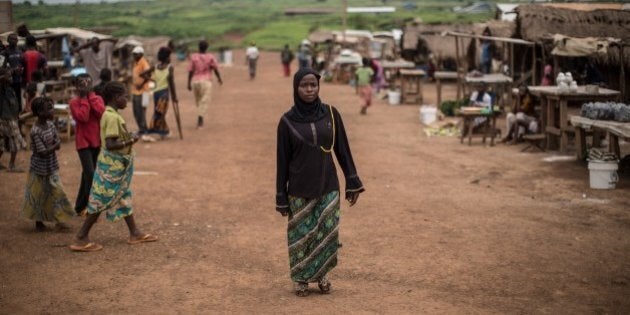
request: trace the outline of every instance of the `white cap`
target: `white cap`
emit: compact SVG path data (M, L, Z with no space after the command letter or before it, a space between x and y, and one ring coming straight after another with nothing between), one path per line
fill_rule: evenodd
M132 53L133 54L144 54L144 50L141 46L137 46L133 48Z

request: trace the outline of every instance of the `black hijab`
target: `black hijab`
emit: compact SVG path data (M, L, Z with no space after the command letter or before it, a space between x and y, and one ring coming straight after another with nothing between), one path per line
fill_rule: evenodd
M293 92L294 104L287 114L287 117L294 121L304 123L317 121L328 115L328 106L322 103L319 96L311 103L306 102L299 97L298 88L301 81L306 75L314 74L318 81L318 85L321 76L314 70L310 68L302 68L295 73L293 80Z

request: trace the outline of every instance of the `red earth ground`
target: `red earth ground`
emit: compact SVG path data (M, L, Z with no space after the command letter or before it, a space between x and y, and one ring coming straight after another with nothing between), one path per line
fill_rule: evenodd
M0 313L265 313L618 313L630 313L630 179L623 177L616 190L599 191L588 189L588 169L579 161L544 162L547 153L520 153L521 146L462 145L453 137L426 137L419 122L417 105L391 106L378 99L366 116L359 115L359 101L352 88L342 85L322 84L321 98L337 107L342 113L359 173L367 190L354 208L342 203L340 265L331 272L332 295L321 295L315 291L305 299L292 294L286 246L286 219L277 214L274 207L276 126L281 115L292 103L291 79L282 77L278 54L262 53L258 77L249 82L242 51L235 54L235 66L222 68L225 84L215 87L205 129L197 130L192 94L185 89L186 65L178 62L176 69L185 140L174 137L166 141L136 144L137 157L133 188L137 221L144 231L159 234L159 242L134 246L127 245L125 224L99 221L90 236L105 247L97 253L73 253L67 249L83 219L72 219L73 233L34 233L34 224L20 217L26 174L0 173ZM78 189L80 166L73 142L65 142L58 154L65 191L73 203ZM425 103L436 102L433 84L424 85ZM19 165L28 167L29 153L19 152ZM129 108L123 111L129 126L136 127ZM174 132L175 122L171 111L168 120ZM453 96L453 86L447 86L446 97Z

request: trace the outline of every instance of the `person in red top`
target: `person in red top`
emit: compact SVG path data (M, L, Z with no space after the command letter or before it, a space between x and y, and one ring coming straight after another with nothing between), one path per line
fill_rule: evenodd
M92 181L101 144L100 135L100 119L105 110L103 99L92 91L92 78L87 74L80 74L76 80L76 84L77 96L70 101L70 108L72 116L76 123L76 146L82 167L82 171L81 182L75 205L75 211L82 216L87 207Z
M23 55L24 60L25 64L24 68L25 72L25 84L31 82L33 72L37 70L44 72L47 65L47 61L45 57L42 53L37 50L37 43L35 37L31 35L26 37L26 50Z

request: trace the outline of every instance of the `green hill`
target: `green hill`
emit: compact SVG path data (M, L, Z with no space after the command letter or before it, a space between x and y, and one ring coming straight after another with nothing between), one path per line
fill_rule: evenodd
M280 49L285 43L296 44L313 30L320 29L341 29L341 14L288 16L284 15L285 8L331 8L341 10L341 0L172 0L154 0L156 1L68 5L36 5L18 4L14 5L14 22L25 23L32 29L75 26L83 28L113 27L115 36L134 35L150 36L155 35L167 35L177 39L183 39L204 37L210 40L212 46L216 47L221 45L235 47L241 46L250 41L254 41L261 47L267 49ZM459 1L436 1L348 0L349 6L374 6L381 5L396 6L397 12L388 14L349 14L347 27L356 29L383 30L404 26L404 22L419 16L427 23L438 22L469 22L487 19L488 15L458 15L452 12L452 6L466 4ZM415 4L416 8L408 10L403 8L404 4Z

